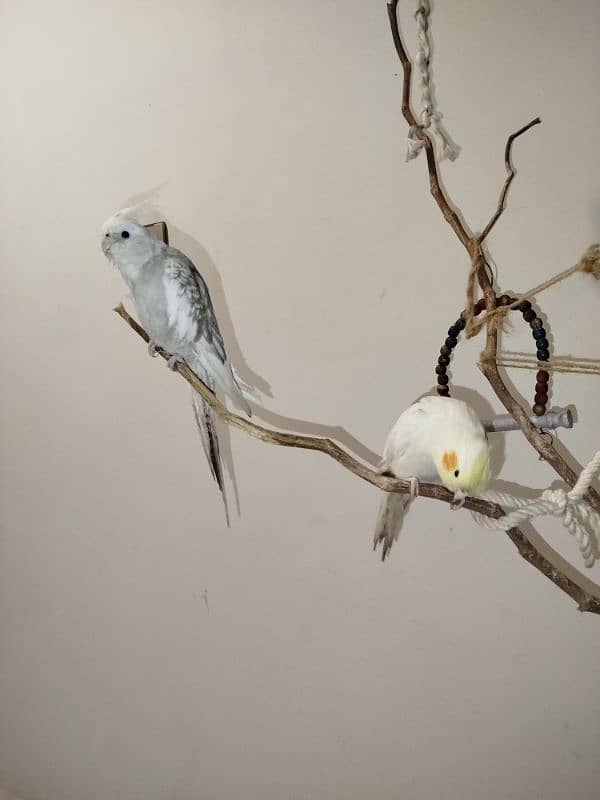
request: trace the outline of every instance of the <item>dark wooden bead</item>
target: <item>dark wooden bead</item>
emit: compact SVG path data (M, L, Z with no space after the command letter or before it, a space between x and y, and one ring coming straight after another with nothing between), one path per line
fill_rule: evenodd
M485 298L481 298L475 303L474 310L474 314L477 315L483 311L486 307L486 302Z
M532 303L528 300L522 300L516 307L518 310L523 312L532 308Z
M439 385L446 385L449 383L449 379L447 374L442 374L444 375L438 375L437 381Z
M460 317L455 323L454 326L458 331L462 331L465 327L466 326L466 322L464 318Z
M548 383L543 381L538 381L535 385L535 392L538 393L544 393L548 394Z
M448 336L457 339L458 336L460 332L458 328L454 325L452 325L448 330Z
M450 356L452 351L452 349L445 344L440 348L440 354L443 356Z
M540 404L536 403L533 407L533 413L537 416L541 416L546 413L546 409L545 405Z
M543 322L540 318L536 316L535 318L530 321L530 326L532 330L541 329L543 328Z
M440 365L439 364L435 367L435 371L437 375L445 375L446 373L446 366Z
M446 355L440 355L438 358L438 364L442 366L448 366L450 362L450 358Z
M524 320L528 322L532 322L536 317L537 316L535 311L531 308L529 308L523 312L523 316Z
M540 361L545 361L549 360L549 350L546 349L542 350L541 349L537 351L537 360Z
M538 383L539 382L548 383L549 379L549 372L545 370L539 370L536 375L536 379Z
M452 349L456 346L458 342L456 338L453 336L448 336L445 341L445 345Z
M536 340L536 346L539 352L540 351L544 351L549 350L549 343L547 339L543 338L541 339Z
M505 306L510 304L513 300L508 294L504 294L497 298L497 305L500 306Z
M446 385L438 385L437 389L438 395L443 396L449 396L449 387Z
M546 332L544 328L543 327L539 327L532 330L533 336L536 339L541 339L546 337Z
M534 403L537 404L543 405L545 406L548 400L548 397L547 393L536 393L534 399Z

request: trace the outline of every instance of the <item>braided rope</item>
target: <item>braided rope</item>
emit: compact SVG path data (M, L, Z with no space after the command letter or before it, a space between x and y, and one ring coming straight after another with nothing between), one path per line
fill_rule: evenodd
M518 526L523 522L536 517L550 515L560 519L571 535L575 538L586 567L592 567L596 560L600 560L600 516L583 498L593 479L600 469L600 449L582 471L574 487L568 493L563 489L547 489L537 498L533 500L518 498L503 492L487 491L481 494L482 498L494 502L507 509L511 509L505 516L495 520L472 511L472 516L478 524L491 529L504 530Z
M421 119L420 129L426 129L430 128L441 143L442 149L441 157L455 160L458 155L459 149L453 143L440 125L441 116L438 112L434 111L430 67L431 50L428 32L431 11L429 0L417 0L417 8L415 14L417 25L417 46L415 58L415 63L417 74L417 82L421 91L422 110L420 115ZM416 127L410 126L408 137L407 160L411 160L418 156L423 147L423 141L416 136Z

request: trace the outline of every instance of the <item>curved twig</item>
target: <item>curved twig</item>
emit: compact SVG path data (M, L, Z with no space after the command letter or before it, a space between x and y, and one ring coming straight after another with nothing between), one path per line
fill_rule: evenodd
M410 482L385 476L363 464L348 453L331 439L281 432L258 425L229 411L186 364L178 362L175 369L211 406L223 422L243 430L250 435L263 441L283 446L319 451L329 456L358 477L385 491L407 494L410 490ZM566 576L544 557L518 528L512 528L506 532L518 549L521 556L574 600L578 605L579 610L600 614L600 600L590 595L574 581ZM479 498L467 497L463 507L495 519L504 516L504 510L498 505ZM436 484L420 483L419 495L450 504L454 497L450 491ZM128 313L120 303L114 310L147 344L150 340L148 334ZM156 351L163 359L168 360L170 354L157 346Z
M516 174L511 158L512 145L515 140L534 126L541 123L541 119L537 117L509 136L506 144L504 157L507 176L501 192L496 210L483 231L478 238L479 245L483 242L490 232L504 211L507 194L510 186Z

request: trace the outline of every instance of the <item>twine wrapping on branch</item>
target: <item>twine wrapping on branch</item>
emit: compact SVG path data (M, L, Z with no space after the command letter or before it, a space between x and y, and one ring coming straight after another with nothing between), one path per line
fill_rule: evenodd
M469 338L479 332L480 329L490 321L490 317L504 315L525 300L532 299L544 291L579 272L590 274L595 279L600 280L600 244L593 244L587 248L577 263L550 278L519 296L514 302L506 306L502 306L489 310L477 320L471 319L466 331L466 337ZM473 287L471 276L475 273L477 265L473 262L467 285L467 298L472 297ZM471 289L469 294L469 286Z
M568 492L563 489L547 489L537 499L529 500L515 497L507 493L488 491L481 494L482 498L497 503L504 508L511 509L503 518L495 519L471 511L473 517L478 524L491 529L506 531L536 517L551 515L560 518L563 524L576 541L586 567L591 568L600 557L599 547L600 537L600 515L585 501L584 496L597 472L600 471L600 449L582 471L574 487Z
M591 359L557 358L541 362L534 357L523 353L508 351L490 355L482 353L480 357L480 363L486 361L493 361L499 366L535 370L545 370L549 372L557 372L575 374L587 374L600 375L600 360Z
M414 63L417 71L417 80L421 93L422 110L420 116L421 120L420 129L430 129L441 143L441 157L454 161L459 153L459 149L451 140L441 125L441 115L434 110L430 68L431 50L428 31L431 9L428 0L417 0L417 5L415 16L417 23L417 45ZM410 126L408 137L407 160L411 160L418 156L423 147L423 142L416 134L417 130L416 126Z

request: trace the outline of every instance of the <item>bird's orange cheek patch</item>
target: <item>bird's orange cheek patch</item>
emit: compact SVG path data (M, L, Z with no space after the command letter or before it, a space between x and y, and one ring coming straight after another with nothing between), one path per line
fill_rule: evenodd
M442 458L442 463L446 470L450 471L454 471L457 467L458 461L456 452L452 450L444 452Z

